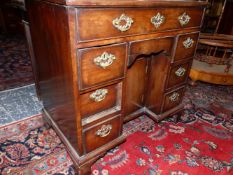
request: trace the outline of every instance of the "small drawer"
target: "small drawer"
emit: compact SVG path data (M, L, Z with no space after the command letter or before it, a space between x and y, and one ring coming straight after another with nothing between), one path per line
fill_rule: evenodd
M80 90L81 90L97 85L105 83L105 82L117 79L123 78L123 77L125 73L126 51L126 44L117 44L115 45L99 47L84 49L79 49L78 52L78 59L79 69L78 67L79 73L79 86Z
M122 89L122 85L123 84L119 83L117 84L116 84L98 89L84 94L80 95L80 103L81 103L80 107L80 111L82 118L85 118L98 113L101 112L114 108L116 109L116 108L120 109L121 97Z
M165 94L163 103L162 112L166 112L166 111L171 109L177 106L181 103L184 93L185 89L185 87L183 87L179 89Z
M77 11L77 26L78 42L87 41L110 38L115 38L117 37L134 35L151 33L159 31L192 27L200 27L201 22L203 14L203 8L193 8L139 8L135 9L131 8L108 8L79 9Z
M95 149L104 145L118 137L120 135L121 123L121 115L118 115L107 120L93 125L83 130L83 135L86 153L87 153Z
M170 67L169 75L167 80L166 89L168 89L172 88L176 86L178 86L186 82L190 69L191 63L189 60L189 62L185 62L177 64L174 64L174 65Z
M198 33L194 33L190 34L180 35L178 41L176 50L174 58L174 61L176 61L184 59L188 59L194 56L195 50L196 50L196 46L198 41L199 31Z

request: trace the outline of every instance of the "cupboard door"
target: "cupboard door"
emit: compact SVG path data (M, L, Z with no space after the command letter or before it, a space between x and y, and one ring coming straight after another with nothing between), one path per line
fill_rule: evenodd
M167 77L171 59L170 56L167 55L163 53L162 53L157 56L152 58L151 59L151 60L148 73L148 80L146 93L146 97L145 106L151 111L157 114L160 114L163 100L163 96L165 85L166 79Z
M147 60L143 58L141 58L136 61L132 67L127 70L126 81L126 90L125 109L125 116L126 116L138 110L144 106L143 103L144 94L145 90L146 80L146 72Z

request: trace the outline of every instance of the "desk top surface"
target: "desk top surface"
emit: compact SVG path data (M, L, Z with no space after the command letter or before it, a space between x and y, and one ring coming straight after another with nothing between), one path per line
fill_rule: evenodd
M147 7L170 6L174 7L191 6L204 6L209 2L202 0L44 0L42 1L46 1L64 5L79 6L83 6L100 7L104 7L108 6L113 7Z

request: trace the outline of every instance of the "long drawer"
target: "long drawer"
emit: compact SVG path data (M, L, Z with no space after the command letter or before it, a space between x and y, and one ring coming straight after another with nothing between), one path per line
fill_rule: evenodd
M144 34L167 30L187 28L190 27L200 27L201 22L203 13L203 8L143 8L139 9L125 8L118 8L102 9L104 8L97 9L92 8L90 9L77 9L77 28L78 42L94 40L102 39L119 37L123 36Z

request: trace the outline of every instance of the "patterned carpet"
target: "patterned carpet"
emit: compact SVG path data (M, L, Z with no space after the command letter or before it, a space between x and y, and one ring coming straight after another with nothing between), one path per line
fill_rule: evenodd
M100 159L92 166L92 175L192 175L229 175L233 174L233 105L233 87L225 86L215 86L199 82L197 87L189 87L183 102L186 108L183 115L178 117L178 121L174 117L159 123L155 123L146 116L142 116L124 125L124 134L127 135L127 141L119 146L109 151L104 157ZM0 175L70 175L75 174L73 164L62 143L59 138L51 127L44 124L41 115L36 115L43 105L36 99L33 85L21 89L4 92L0 92ZM30 60L25 38L18 36L12 36L12 37L0 35L0 91L3 90L27 85L33 83L33 77ZM33 115L33 116L22 120L21 119ZM3 123L11 123L6 125Z
M58 175L65 174L74 174L72 163L70 157L64 149L64 145L63 145L58 137L55 133L49 126L45 125L40 114L26 119L7 125L0 127L0 174L5 175L11 174L12 175L31 175L54 174Z
M8 89L22 86L26 85L31 84L34 82L30 59L27 47L26 40L23 36L12 36L0 35L0 91Z
M141 174L156 175L164 174L167 175L198 175L202 174L209 175L228 175L233 174L233 146L233 87L215 86L203 83L199 83L197 87L189 87L184 100L186 110L182 116L179 116L178 122L171 118L158 124L153 122L147 117L143 116L124 125L124 133L128 136L127 141L116 148L110 151L93 165L92 170L92 175L143 175ZM71 160L59 138L51 128L43 123L41 116L33 116L33 117L0 127L0 174L28 175L29 174L44 175L53 174L57 175L74 174L74 168Z

